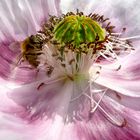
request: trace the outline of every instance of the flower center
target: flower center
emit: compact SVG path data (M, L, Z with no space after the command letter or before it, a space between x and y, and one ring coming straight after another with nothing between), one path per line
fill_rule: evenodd
M85 15L81 12L74 13L70 12L60 17L51 16L49 20L44 23L40 31L36 35L32 35L23 41L21 46L23 59L29 62L29 64L36 68L40 69L42 67L46 69L46 73L50 76L54 72L58 73L58 71L62 71L58 74L62 73L66 76L72 79L76 79L78 74L82 75L88 72L93 63L99 62L103 60L107 61L112 62L117 59L117 55L118 55L123 51L131 50L132 46L128 40L123 40L119 38L120 34L113 31L114 28L108 20L110 19L106 18L106 20L103 16L96 14Z
M72 103L84 96L90 101L90 113L93 113L98 107L107 117L114 124L121 127L124 121L125 120L121 121L111 117L100 105L100 101L101 102L107 90L94 90L92 89L93 85L92 85L100 73L101 67L105 67L99 63L102 61L107 61L112 62L116 61L118 56L123 52L128 52L133 48L128 40L124 38L120 38L121 33L114 32L114 26L111 26L111 22L106 22L110 19L105 19L104 17L97 14L91 14L86 16L81 12L74 13L70 12L60 17L51 16L49 20L44 23L40 31L36 34L31 36L24 40L21 46L23 60L29 62L30 65L39 70L45 70L47 76L51 78L49 82L47 77L46 83L42 82L37 88L39 91L42 86L47 86L50 84L54 84L57 82L70 80L68 81L73 82L73 85L80 87L81 95L76 86L76 92L70 102ZM103 95L99 96L99 101L95 100L95 93L99 93L96 95L100 95L100 91ZM99 64L97 67L91 67L94 63ZM116 70L120 70L120 64L119 66Z

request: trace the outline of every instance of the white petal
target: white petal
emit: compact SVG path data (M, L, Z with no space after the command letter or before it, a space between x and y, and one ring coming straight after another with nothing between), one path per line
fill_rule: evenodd
M140 92L139 94L140 88L140 73L139 69L140 69L139 55L140 49L137 47L135 51L131 54L127 56L120 59L119 62L121 65L121 69L118 71L114 71L107 69L103 69L100 76L97 80L96 82L107 87L120 93L128 96L139 97L140 97Z
M60 13L59 6L59 0L50 0L52 1L46 0L21 0L15 0L11 1L7 0L1 0L0 5L0 25L1 31L5 37L5 39L9 38L13 38L16 40L22 40L26 37L30 35L35 33L39 30L41 23L44 19L48 18L49 14L54 15L58 15L59 11Z

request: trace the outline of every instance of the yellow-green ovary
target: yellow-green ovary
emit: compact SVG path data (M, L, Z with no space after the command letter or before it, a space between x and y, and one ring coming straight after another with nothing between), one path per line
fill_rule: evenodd
M71 15L66 17L61 21L58 23L54 29L54 35L56 40L63 44L70 43L71 43L75 46L78 47L80 44L85 43L95 42L97 35L99 39L99 41L103 41L105 39L105 35L106 35L105 31L100 25L100 24L89 17L76 15Z

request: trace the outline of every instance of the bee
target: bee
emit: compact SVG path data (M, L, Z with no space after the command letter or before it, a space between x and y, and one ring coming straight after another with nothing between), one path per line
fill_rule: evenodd
M30 65L31 65L36 68L39 64L39 61L37 60L38 56L42 54L42 48L44 43L44 39L43 38L40 34L35 34L37 35L32 35L24 40L21 44L21 52L23 60L24 61L28 61Z

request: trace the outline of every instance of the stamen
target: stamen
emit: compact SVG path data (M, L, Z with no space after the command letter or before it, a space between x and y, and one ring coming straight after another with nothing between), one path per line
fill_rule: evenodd
M118 56L116 54L112 49L113 48L111 44L110 43L109 41L107 45L106 43L106 46L108 49L110 55L113 59L117 59L118 61Z
M116 64L113 64L105 66L102 66L102 68L108 70L119 71L121 68L122 67L120 63Z
M41 83L37 88L37 90L41 90L40 89L44 84L45 83Z
M136 36L128 37L124 38L120 38L120 40L131 40L136 39L140 39L140 35L138 35Z
M91 114L95 112L98 107L104 114L107 119L113 124L119 127L123 127L126 126L127 122L126 119L120 120L118 119L114 116L112 116L105 111L101 106L100 104L104 96L108 89L105 89L102 94L98 102L96 102L93 96L93 93L91 89L93 89L91 87L92 81L90 81L90 95L86 94L88 93L82 94L84 95L90 99L91 103L91 111L90 112Z
M102 100L107 90L107 89L102 93L101 97L97 103L94 107L95 108L92 108L90 112L93 113L94 113L97 108Z
M55 83L63 80L67 78L65 77L61 77L63 78L54 79L56 80L47 81L47 83L45 82L43 82L40 84L39 85L37 88L38 90L43 86L53 84Z
M90 91L94 93L99 93L105 91L107 89L94 89Z
M89 100L90 98L91 104L91 111L90 112L91 114L95 112L98 107L104 114L107 119L113 124L119 127L123 127L126 126L127 122L126 119L121 120L121 121L115 117L110 115L100 106L100 102L101 102L104 96L108 89L98 90L94 90L99 93L99 92L103 91L103 92L98 102L95 101L93 97L93 93L92 95L91 91L89 96L86 92L88 90L89 86L87 86L83 92L78 96L72 99L70 102L72 102L78 99L82 96L84 95L84 96L88 97ZM95 107L94 105L95 103Z
M123 32L119 32L117 33L107 33L109 34L117 36L115 35L121 35L122 33Z
M119 67L115 70L118 71L120 70L122 66L120 64Z
M97 102L92 98L88 95L87 94L83 94L90 99L93 103L97 105L97 106L104 114L108 121L109 121L113 124L119 127L123 127L126 126L126 121L127 123L126 119L124 119L120 122L121 121L116 118L117 117L111 116L98 104L100 103ZM101 101L100 100L100 102L101 102Z
M71 99L70 102L70 103L78 99L85 94L85 93L88 89L89 88L89 84L82 92L79 96L76 97Z
M113 62L113 60L111 60L105 55L103 54L105 53L100 52L100 55L108 61L111 62Z
M119 94L118 92L114 91L115 94L118 99L121 100L122 98Z

